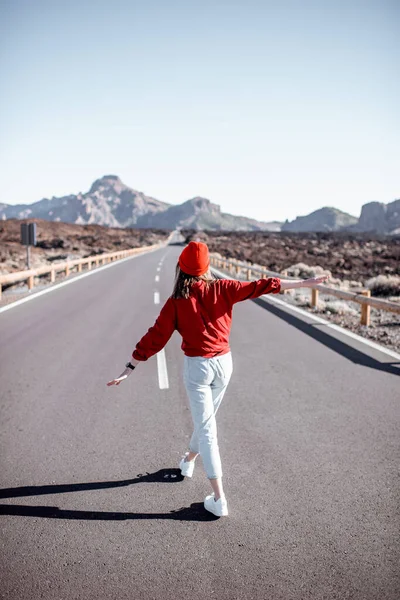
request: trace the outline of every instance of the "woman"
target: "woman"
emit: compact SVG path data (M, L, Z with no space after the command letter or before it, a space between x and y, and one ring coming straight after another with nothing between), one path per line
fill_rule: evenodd
M250 282L234 280L214 279L209 269L210 261L208 247L205 243L192 241L184 249L180 255L176 269L176 277L173 292L164 305L155 323L138 343L124 371L118 378L108 382L107 386L118 385L129 376L139 363L146 360L158 352L165 346L175 329L182 335L182 349L184 353L184 381L189 400L194 427L188 450L179 465L183 476L192 477L196 458L200 453L205 471L214 492L205 498L204 507L217 516L228 516L228 506L222 483L222 471L217 436L216 415L232 373L232 360L229 343L233 304L269 293L277 294L282 290L301 287L313 287L327 280L327 276L295 281L291 280L282 281L278 278L265 278Z

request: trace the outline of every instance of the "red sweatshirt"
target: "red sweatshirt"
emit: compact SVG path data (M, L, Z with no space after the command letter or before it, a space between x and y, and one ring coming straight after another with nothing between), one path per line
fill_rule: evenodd
M175 329L182 335L182 350L188 356L212 357L230 352L229 339L232 316L232 308L235 303L248 299L256 298L264 294L273 293L280 293L280 278L267 278L249 282L243 282L236 280L230 280L218 279L207 288L203 281L198 281L192 286L190 297L177 299L169 298L164 305L155 323L141 339L132 354L133 358L143 362L158 352L165 346Z

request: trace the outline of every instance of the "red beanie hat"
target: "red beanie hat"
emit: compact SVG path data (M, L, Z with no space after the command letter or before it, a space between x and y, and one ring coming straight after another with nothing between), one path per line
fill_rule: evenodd
M208 248L205 243L192 241L184 248L179 257L179 267L186 274L194 276L200 276L207 272L209 268L210 260Z

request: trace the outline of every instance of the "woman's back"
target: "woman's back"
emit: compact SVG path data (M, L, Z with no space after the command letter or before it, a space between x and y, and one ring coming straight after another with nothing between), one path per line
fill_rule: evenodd
M228 291L230 280L215 280L209 283L198 281L191 286L190 294L188 298L171 299L174 304L176 317L176 328L182 337L182 349L187 356L195 356L212 357L229 351L229 337L232 315L232 304Z
M209 281L197 280L190 287L190 292L187 298L178 298L170 297L165 304L154 326L141 341L139 350L147 352L147 347L154 352L154 343L160 342L164 345L176 328L182 337L182 349L187 356L201 356L208 358L229 352L229 337L231 326L233 304L246 299L256 298L263 294L280 292L280 279L270 278L250 282L220 279Z
M280 279L276 278L261 279L253 282L245 282L227 279L214 279L209 269L210 260L207 245L197 242L190 242L180 255L176 270L176 279L173 292L164 305L155 323L137 345L132 355L135 360L146 360L163 348L175 329L182 335L182 349L188 357L202 356L206 359L229 352L229 338L232 316L232 307L234 303L269 293L278 293L280 289Z

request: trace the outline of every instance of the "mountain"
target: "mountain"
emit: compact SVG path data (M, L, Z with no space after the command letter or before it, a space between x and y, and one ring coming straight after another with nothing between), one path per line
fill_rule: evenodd
M233 231L268 230L275 231L280 229L280 223L268 223L259 221L245 217L232 215L227 213L222 213L219 205L211 203L208 199L200 197L196 197L179 205L171 205L164 212L153 215L146 215L140 219L140 226L145 227L174 229L175 228L202 230L226 230Z
M281 231L303 232L310 232L339 231L357 224L359 220L349 214L332 207L324 207L313 212L306 216L301 216L290 222L286 221L282 226Z
M371 202L362 206L361 214L359 220L354 229L358 231L399 234L400 232L400 199L399 199L387 204L376 202Z
M174 229L178 227L200 229L229 230L266 230L279 231L281 224L276 222L268 223L220 212L220 206L212 203L208 199L197 197L178 205L173 205L154 199L128 187L116 175L107 175L95 181L87 193L41 200L29 205L12 205L0 204L0 219L12 219L40 218L45 220L81 224L95 224L113 227L122 227Z
M87 193L46 199L27 205L0 205L0 219L19 218L39 218L52 221L81 224L97 224L112 227L129 227L136 226L140 217L146 214L154 214L164 210L170 205L147 196L128 187L115 175L107 175L95 181Z
M0 220L15 218L19 219L36 218L52 221L80 224L93 224L123 228L173 229L177 228L201 230L255 231L325 232L336 231L372 232L386 234L400 234L400 200L396 200L388 204L373 202L363 205L359 219L349 214L332 207L324 207L304 216L300 216L290 222L266 222L221 212L220 206L205 198L195 197L180 204L174 205L155 199L127 186L115 175L106 175L95 181L87 193L60 197L46 198L32 204L9 205L0 203Z

